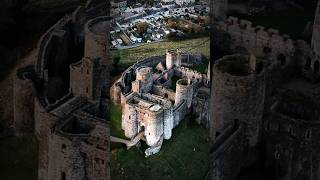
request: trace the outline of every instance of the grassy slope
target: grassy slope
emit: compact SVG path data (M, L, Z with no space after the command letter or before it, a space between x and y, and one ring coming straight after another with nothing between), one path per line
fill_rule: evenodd
M141 60L146 57L161 55L165 55L166 49L176 49L178 48L182 50L182 52L201 53L205 55L208 59L210 56L210 44L209 37L201 37L203 38L198 38L185 40L181 41L168 41L146 44L136 48L113 51L114 54L116 54L120 55L121 59L120 61L120 65L129 65L139 60Z
M113 136L121 138L126 138L121 128L121 115L122 113L121 106L117 104L118 105L112 105L110 109L111 117L111 136Z
M0 139L0 179L3 180L33 180L37 179L37 168L38 158L37 151L38 153L37 147L37 143L34 137L12 137L8 138Z
M209 148L208 137L208 131L194 122L191 117L188 117L181 122L179 126L174 129L172 138L169 140L165 140L162 148L159 154L146 158L144 156L145 145L143 145L139 148L135 147L129 150L124 147L115 149L112 150L111 165L111 178L117 180L123 180L127 179L134 180L164 179L168 180L173 179L191 179L195 180L199 179L203 179L208 169ZM117 122L120 124L121 120L121 114L116 113L118 117L112 117L112 127L116 127L121 130L120 125L113 124ZM111 129L111 134L115 133L115 129Z

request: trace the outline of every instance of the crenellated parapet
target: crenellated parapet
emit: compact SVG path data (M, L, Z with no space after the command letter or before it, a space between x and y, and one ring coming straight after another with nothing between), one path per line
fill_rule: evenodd
M281 54L289 58L295 52L294 41L287 35L280 35L279 31L271 28L267 29L262 26L253 26L252 22L245 20L241 20L236 17L230 16L226 21L221 21L214 27L219 31L229 34L224 36L228 40L228 45L231 50L238 51L242 51L252 53L258 56L263 55L269 52L272 56L276 57ZM220 42L212 42L217 44ZM220 36L220 34L216 36Z

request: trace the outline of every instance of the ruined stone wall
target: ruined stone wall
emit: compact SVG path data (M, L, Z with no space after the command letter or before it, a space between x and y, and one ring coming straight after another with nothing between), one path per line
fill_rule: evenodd
M138 132L138 113L134 105L132 105L128 103L126 103L125 106L122 117L122 129L124 130L125 134L126 137L133 138Z
M224 129L237 120L246 125L247 129L246 131L250 146L255 146L258 142L261 133L265 94L265 75L263 71L256 74L251 74L250 70L244 67L243 71L247 71L248 74L232 74L237 72L231 72L242 66L241 64L247 62L249 57L234 55L232 56L226 56L218 61L214 66L213 74L212 105L212 119L210 127L211 138L212 137L214 141ZM236 66L241 66L239 67L233 67Z
M313 28L313 32L311 46L313 50L313 51L317 57L317 59L320 59L320 29L319 31L320 27L320 1L318 1L318 2L315 14L315 18Z
M154 57L149 57L140 61L139 61L128 68L123 72L121 77L120 80L121 85L124 89L123 90L125 95L131 91L131 82L135 80L134 78L135 70L140 67L145 66L149 67L153 67L155 66L160 62L164 63L165 61L162 59L166 59L161 56L152 56Z
M210 95L206 93L202 92L198 92L197 96L193 98L192 103L192 111L193 113L196 117L195 121L200 125L201 123L204 127L209 128L209 113L208 108L209 110L209 105Z
M171 101L175 101L175 95L176 95L174 91L170 89L168 89L162 86L156 85L154 85L152 91L153 94L166 98L167 98Z
M109 148L108 141L105 140L109 135L108 125L100 122L91 121L90 117L87 118L85 114L82 115L86 118L88 122L95 124L95 127L88 133L80 132L74 131L76 132L65 132L64 128L66 123L68 123L69 119L61 124L57 125L56 131L49 138L49 165L48 163L49 169L49 180L58 179L63 179L64 176L66 179L81 180L86 180L84 179L93 180L108 180L109 170L108 172L109 164L108 166L109 158L108 154Z
M188 69L190 68L182 67L177 67L176 69L175 67L175 72L174 72L176 76L183 78L186 78L192 80L194 82L205 83L207 81L204 75L194 70Z
M175 106L176 106L182 102L185 101L187 103L187 107L190 108L191 108L191 105L193 97L193 85L189 80L185 79L181 79L177 81L176 86Z
M139 93L146 93L151 91L152 90L153 82L152 68L148 67L140 67L136 69L136 80L132 82L132 91Z
M180 54L181 58L181 63L179 64L183 65L188 66L196 64L200 64L207 63L207 60L205 56L201 54L194 54L190 53L186 53L184 54ZM181 67L179 66L178 66L176 67Z
M266 146L267 166L276 167L277 177L281 177L286 180L297 179L319 179L318 174L320 167L320 156L318 155L319 147L318 147L320 136L319 131L320 125L318 121L313 122L291 118L285 115L273 112L264 125L264 127L266 134Z
M44 79L44 72L46 64L48 64L47 61L49 59L50 49L50 40L54 31L59 30L66 29L67 25L70 24L71 20L72 20L70 16L65 16L65 17L61 19L55 24L40 38L37 48L38 53L36 59L34 63L35 65L35 70L37 75L40 79Z
M122 92L121 83L119 82L117 82L113 84L110 90L110 98L112 102L116 103L120 103L121 101L121 90Z
M39 147L38 152L38 160L39 158L38 167L38 179L41 180L45 180L50 176L49 172L50 166L49 168L50 161L49 157L50 153L50 146L52 133L53 133L51 128L52 128L54 124L58 121L58 117L52 115L47 112L47 111L42 105L36 97L35 102L34 114L35 126L35 135L37 138Z
M215 144L211 150L210 161L210 170L208 179L219 180L233 180L237 179L237 176L240 172L241 167L244 160L243 157L245 150L243 145L245 142L245 135L244 128L241 126L237 128L231 125L223 131L217 139Z
M173 109L174 120L173 121L173 128L177 126L180 122L180 121L184 119L184 118L188 113L189 111L187 106L187 102L185 100L176 105Z
M288 61L290 56L294 54L294 44L288 35L280 35L278 30L272 29L267 30L262 26L257 26L253 27L251 21L241 20L235 17L230 17L224 22L218 22L214 28L215 35L213 34L215 40L213 43L219 46L219 42L220 44L225 46L234 51L252 53L257 56L268 54L273 56L276 61L279 55L284 55L286 58L285 62Z

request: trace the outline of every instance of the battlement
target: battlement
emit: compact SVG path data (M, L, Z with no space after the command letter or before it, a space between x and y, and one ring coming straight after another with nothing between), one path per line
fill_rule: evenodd
M232 28L230 29L235 30L237 29L254 33L258 36L262 36L272 38L270 39L274 38L280 41L287 42L291 42L292 44L292 40L289 35L285 34L280 34L279 30L271 28L267 28L263 26L258 25L256 26L250 21L244 19L240 19L236 17L230 16L223 22L222 21L220 25L224 26L227 28Z
M281 35L278 30L270 28L268 29L262 26L256 26L252 25L252 22L245 20L241 20L235 17L230 17L226 20L217 22L215 26L215 34L214 32L215 39L214 43L218 46L223 47L229 49L233 51L242 51L248 53L252 53L257 56L262 56L266 54L271 54L276 59L281 54L286 57L287 62L294 53L295 49L295 42L291 39L289 35L283 34ZM229 34L223 34L224 32Z

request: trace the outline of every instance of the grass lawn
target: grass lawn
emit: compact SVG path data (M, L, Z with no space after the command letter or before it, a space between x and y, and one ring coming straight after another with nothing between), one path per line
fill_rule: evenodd
M35 138L30 136L28 137L12 137L4 138L0 139L0 179L3 180L37 180L38 155L37 142Z
M126 138L122 129L121 128L121 120L122 112L120 104L114 104L110 107L111 121L111 136L122 138L126 139Z
M208 64L200 64L198 65L188 66L188 68L199 72L203 74L206 74L208 70Z
M111 166L111 178L117 180L123 179L138 180L152 180L189 179L196 180L204 179L209 166L208 158L209 160L209 153L208 130L196 124L191 117L187 117L174 129L172 138L169 140L165 140L160 153L147 158L144 155L145 146L131 148L129 151L124 148L112 149Z
M166 41L154 43L146 44L143 45L135 48L128 49L116 50L112 51L114 56L120 56L121 59L119 64L127 66L132 64L147 57L154 56L165 55L166 49L176 49L178 48L182 50L182 52L195 53L200 53L204 54L209 60L210 54L210 38L208 37L204 37L200 38L197 38L180 41Z

